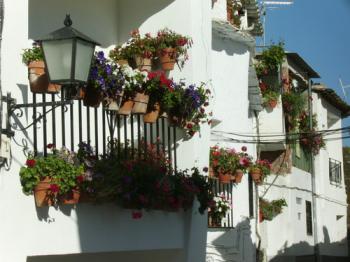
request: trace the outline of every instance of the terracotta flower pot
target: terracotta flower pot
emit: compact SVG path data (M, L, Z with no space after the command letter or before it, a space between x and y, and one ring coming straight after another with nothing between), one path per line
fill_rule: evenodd
M215 177L215 175L214 171L212 167L209 167L209 177Z
M118 98L106 98L104 101L104 106L106 110L113 111L119 111L121 105L122 99L122 95L118 96L116 97Z
M148 110L146 114L143 117L144 124L145 123L154 123L157 121L159 114L160 110L160 106L159 103L155 103L153 110Z
M274 108L277 106L277 100L269 100L268 102L268 106L273 109Z
M147 108L149 99L149 96L143 93L137 93L134 99L133 98L134 104L132 109L132 113L135 114L144 114L147 112Z
M229 184L231 181L231 173L227 173L219 172L219 182L223 184Z
M53 199L55 195L50 191L50 185L51 179L47 177L46 176L43 180L38 183L34 189L34 194L35 202L37 207L51 206L54 205L54 201Z
M128 99L124 101L123 101L121 106L119 110L118 109L118 114L121 115L130 115L134 104L134 101L130 100L132 99Z
M61 90L61 86L59 85L49 83L49 80L47 75L45 71L45 65L43 61L32 61L28 66L28 77L30 85L30 88L33 93L57 93Z
M135 62L137 67L140 71L145 71L143 70L150 71L152 70L152 60L149 58L144 58L140 56L136 56L135 58Z
M250 174L252 178L255 182L260 182L261 174L261 170L259 169L254 169L250 171Z
M73 189L70 193L64 194L66 195L61 196L60 201L60 203L65 204L77 204L79 202L80 196L80 192L79 190L75 190Z
M244 175L243 171L241 169L237 169L235 172L235 182L237 183L241 183L243 175Z
M263 214L264 213L260 210L262 209L259 209L259 223L262 223L264 219Z
M85 88L81 87L79 88L78 89L76 95L72 98L76 100L80 100L84 99L85 95Z
M124 59L121 59L116 61L118 65L119 64L121 66L129 65L129 64L128 60Z
M160 60L162 67L163 70L166 71L170 71L174 69L174 66L176 62L176 56L175 49L173 48L166 48L161 51Z
M85 95L83 101L84 105L86 106L95 107L99 107L100 104L102 100L102 95L100 91L95 88L88 86L87 86Z

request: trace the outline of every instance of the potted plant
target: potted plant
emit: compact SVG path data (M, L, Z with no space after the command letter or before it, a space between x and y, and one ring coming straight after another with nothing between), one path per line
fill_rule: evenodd
M167 93L173 92L173 85L174 85L172 80L167 78L167 77L163 71L159 71L155 72L148 72L148 79L145 84L145 94L149 95L149 101L146 114L142 117L145 123L154 123L157 119L162 108L163 111L163 107L161 107L161 102Z
M61 87L60 85L52 84L50 83L47 75L45 70L44 57L43 52L41 47L38 43L34 42L32 48L24 49L22 56L22 62L28 66L28 75L30 86L31 91L34 93L56 93L60 91Z
M278 102L279 94L279 92L276 92L271 90L267 90L267 91L262 93L263 95L264 103L265 107L268 107L272 109L276 107Z
M295 129L298 123L298 119L300 115L303 111L306 105L305 96L303 96L303 94L297 92L291 91L292 92L284 93L282 95L282 102L284 113L286 114L288 123L289 125L289 129L291 130Z
M259 201L260 208L259 210L261 213L261 223L263 220L267 220L270 221L279 214L282 213L283 207L286 207L287 205L285 199L280 199L271 201L265 200L267 199L260 198Z
M210 165L213 169L214 173L219 179L220 183L230 183L233 175L236 169L237 161L237 156L235 150L231 149L221 148L217 146L215 146L210 148Z
M155 49L155 39L151 37L150 33L145 34L145 36L141 38L139 31L136 29L131 32L133 47L132 45L136 66L137 68L142 71L142 70L151 71L152 67L152 60L154 56L156 50Z
M111 50L109 54L109 58L114 62L120 65L120 66L129 65L130 63L130 61L132 61L134 57L133 54L134 53L133 48L133 43L134 39L132 38L128 40L128 41L121 45L116 46L115 48Z
M208 209L209 225L209 226L214 227L220 227L222 223L222 219L226 217L227 213L231 208L231 202L229 198L224 195L224 193L222 193L218 196L214 197L214 199L215 205L213 205Z
M122 69L120 65L111 62L105 57L104 52L100 51L101 52L97 52L93 59L92 65L90 71L90 75L87 87L87 91L84 100L84 105L88 106L97 107L99 106L102 100L104 105L107 110L111 110L118 111L121 105L124 88L126 84L127 80Z
M74 152L71 152L64 148L57 150L51 145L47 145L52 149L52 153L45 157L41 156L35 157L30 155L26 162L26 167L22 167L20 171L20 176L23 192L27 195L34 194L37 207L41 207L47 205L56 205L57 203L74 204L78 202L80 194L79 187L80 183L84 181L83 167L78 161Z
M156 46L162 67L162 69L166 71L173 70L176 62L180 62L180 66L183 67L184 63L188 58L187 50L191 47L192 43L191 38L181 35L169 29L165 28L165 29L158 31L156 39Z
M241 147L241 152L236 152L236 168L234 173L235 183L240 183L244 174L245 173L246 173L252 163L252 157L250 156L246 153L247 149L246 145Z
M271 171L271 165L268 160L257 160L256 162L249 167L249 173L254 181L258 184L262 182L266 177L266 176L270 175Z
M166 92L161 101L161 106L167 114L170 124L181 128L186 130L187 134L191 137L197 133L200 129L200 124L205 123L209 123L208 116L211 114L206 112L209 102L210 91L205 88L204 82L200 86L192 85L187 86L183 81L179 83L173 83L173 88L170 92Z

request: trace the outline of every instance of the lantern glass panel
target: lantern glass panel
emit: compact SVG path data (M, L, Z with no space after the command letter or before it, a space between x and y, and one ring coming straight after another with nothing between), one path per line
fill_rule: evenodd
M67 40L62 40L42 41L42 45L45 56L46 64L47 65L50 79L51 82L60 81L68 81L71 79L72 55L73 39L65 39Z
M87 82L89 74L91 63L91 62L95 47L93 44L77 40L76 47L76 51L75 72L75 80L86 82Z

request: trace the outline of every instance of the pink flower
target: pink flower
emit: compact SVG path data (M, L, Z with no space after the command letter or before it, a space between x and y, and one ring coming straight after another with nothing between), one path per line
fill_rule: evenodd
M244 157L240 158L239 161L240 165L245 166L243 167L248 167L250 162L248 158Z
M141 211L133 211L132 214L132 218L136 220L137 219L141 219L143 215Z
M246 146L242 146L241 150L244 152L248 151L247 150L247 147Z
M209 169L207 168L209 167L204 167L203 170L203 172L207 173Z

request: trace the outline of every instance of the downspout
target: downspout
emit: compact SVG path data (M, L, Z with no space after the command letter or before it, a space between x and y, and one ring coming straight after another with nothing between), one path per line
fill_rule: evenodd
M319 251L318 239L318 235L317 212L317 196L315 190L316 192L316 182L314 164L314 156L311 152L310 163L310 168L312 189L311 187L312 195L312 214L313 224L314 246L314 251L316 262L321 261ZM313 128L313 122L312 93L312 82L310 78L309 77L308 84L308 101L309 121L310 130L314 129Z
M256 248L256 262L257 262L261 261L260 256L260 251L261 243L262 239L259 230L259 194L258 187L254 182L255 194L255 218L256 218L255 222L255 226L256 236L258 240L258 244ZM260 133L259 124L258 111L254 111L254 114L256 122L256 126L257 142L256 140L257 159L261 158L260 157Z
M1 49L2 41L3 24L4 18L4 0L0 0L0 147L1 149L2 139L2 117L3 113L2 106L2 89L1 72L1 55L2 47Z

